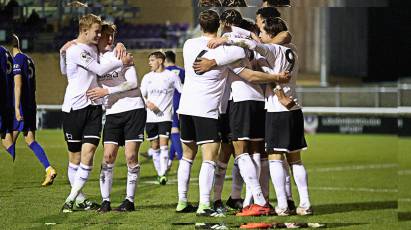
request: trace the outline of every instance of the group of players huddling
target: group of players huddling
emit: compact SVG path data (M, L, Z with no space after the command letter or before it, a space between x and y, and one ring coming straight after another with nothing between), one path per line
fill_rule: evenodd
M236 216L255 216L275 214L285 216L295 213L299 215L312 215L312 211L308 193L307 174L301 160L300 152L307 147L304 136L303 117L295 89L298 70L298 56L285 22L279 17L280 13L273 7L264 7L257 11L256 24L242 17L238 11L229 8L220 15L214 10L205 10L200 13L199 20L202 36L186 40L183 48L184 70L174 64L175 54L169 51L165 54L160 51L152 52L148 58L151 71L144 76L139 87L132 55L126 52L124 45L119 43L113 48L116 26L92 14L81 17L79 21L79 36L74 40L66 43L60 50L61 70L68 81L62 109L64 113L63 130L69 153L68 177L71 185L71 190L63 205L62 212L71 212L75 209L97 209L101 212L111 211L110 195L113 179L113 170L119 146L124 146L128 171L125 198L116 211L135 211L134 196L140 172L138 157L139 148L144 139L144 127L151 145L149 153L153 158L159 184L166 185L170 159L177 153L179 161L177 177L178 181L178 204L175 212L195 212L199 216L221 217L227 213L221 195L227 167L231 155L235 158L232 174L232 191L226 203L227 207L239 210ZM103 130L104 156L102 160L100 173L101 205L89 201L82 191L93 167L94 154L99 143L102 126L103 106L107 115ZM199 204L196 208L190 204L187 197L192 165L198 150L201 146L202 161L199 177ZM297 186L300 200L299 207L295 207L291 193L290 170ZM274 209L269 203L269 182L270 176L275 189L277 204ZM243 182L246 186L245 199L240 199ZM222 37L217 34L218 28L222 28ZM214 186L214 199L211 203L211 193ZM170 138L172 143L170 151L167 144Z

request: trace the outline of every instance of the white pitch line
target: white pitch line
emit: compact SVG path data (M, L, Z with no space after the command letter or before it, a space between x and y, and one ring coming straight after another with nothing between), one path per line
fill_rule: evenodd
M401 198L397 200L400 202L411 202L411 198Z
M368 165L361 165L341 166L336 167L318 168L311 168L306 171L311 172L328 172L347 171L359 170L378 169L382 169L397 168L398 166L398 164L372 164Z
M309 187L309 190L313 190L332 191L342 191L359 192L363 192L380 193L397 193L398 191L398 189L384 189L366 188L347 187Z
M399 172L398 170L398 175L411 175L411 170L400 170Z

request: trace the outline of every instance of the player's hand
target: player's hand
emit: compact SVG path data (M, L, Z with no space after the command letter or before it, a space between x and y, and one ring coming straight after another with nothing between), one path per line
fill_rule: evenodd
M103 97L109 94L109 90L104 88L98 87L95 88L91 89L86 92L87 97L91 99L91 100L95 100Z
M194 62L193 67L194 71L197 73L203 73L208 71L213 68L216 64L215 60L211 60L204 58L199 58Z
M146 105L148 109L149 109L155 113L157 114L161 112L161 110L153 103L149 101L147 101Z
M114 49L114 53L117 58L120 59L126 56L127 55L127 51L126 48L123 43L117 43L115 48Z
M66 42L62 47L60 50L60 54L65 54L67 49L71 46L77 43L76 42L75 40L71 40L71 41Z
M274 90L275 94L277 97L279 102L285 107L289 110L296 105L296 103L292 97L293 96L287 97L283 89L280 88L280 89L275 88Z
M278 78L277 82L280 83L288 83L290 81L291 77L290 73L288 72L290 71L286 71L282 72L278 74Z
M133 66L134 64L133 59L133 55L131 53L126 53L128 54L121 58L122 61L124 66Z
M15 111L15 116L17 121L22 121L23 119L23 117L20 112L20 109L16 108Z
M222 37L218 38L214 38L210 40L207 44L207 47L212 49L216 48L221 45L222 45L227 42L228 39L225 37Z

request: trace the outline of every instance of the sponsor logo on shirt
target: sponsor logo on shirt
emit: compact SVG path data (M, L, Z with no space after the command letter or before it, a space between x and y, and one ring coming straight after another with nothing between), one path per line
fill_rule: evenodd
M108 73L104 75L100 76L98 76L98 80L101 81L107 80L111 80L115 79L119 77L119 73L115 71L114 72Z

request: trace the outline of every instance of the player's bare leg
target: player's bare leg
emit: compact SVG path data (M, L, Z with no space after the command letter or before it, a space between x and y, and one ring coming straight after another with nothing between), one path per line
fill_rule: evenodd
M10 133L6 133L4 137L1 141L3 146L8 153L12 156L14 162L15 156L15 144L13 140L13 135Z
M193 212L193 207L188 202L187 193L188 195L190 177L191 175L191 170L193 162L197 153L198 147L196 143L192 142L182 142L183 156L179 163L178 171L177 175L178 183L178 198L179 196L178 204L176 208L176 212Z
M299 194L300 200L299 206L296 210L297 214L300 215L312 215L313 213L310 202L309 198L308 187L308 180L307 173L304 166L302 162L300 150L299 152L287 153L287 160L289 165L290 165L292 170L295 183L296 183Z

